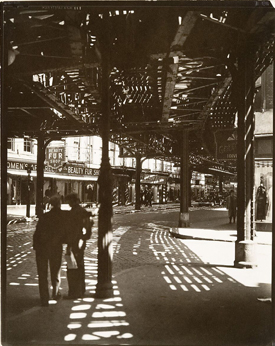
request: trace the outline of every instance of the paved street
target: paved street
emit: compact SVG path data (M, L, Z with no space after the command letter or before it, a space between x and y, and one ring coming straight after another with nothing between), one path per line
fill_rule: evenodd
M176 205L147 208L135 213L132 207L115 209L113 224L114 259L113 270L114 298L106 299L94 299L93 294L95 289L97 270L97 218L85 253L87 297L73 301L63 300L58 302L52 301L49 308L40 307L34 251L32 249L32 237L36 222L12 224L8 226L7 237L7 290L6 323L8 342L14 344L40 345L45 344L109 344L152 345L267 345L270 340L271 303L262 301L270 296L271 270L271 246L264 239L269 239L267 234L259 234L258 257L258 269L237 269L233 267L234 255L234 241L220 241L219 236L226 232L234 240L236 226L227 224L227 212L221 209L201 208L193 208L190 214L191 228L212 230L217 235L218 240L186 239L173 238L169 232L170 228L177 226L179 209ZM62 293L67 295L66 266L63 262L62 271Z

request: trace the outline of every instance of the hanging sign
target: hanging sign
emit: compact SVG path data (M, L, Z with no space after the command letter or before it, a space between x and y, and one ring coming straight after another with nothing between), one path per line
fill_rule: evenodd
M61 168L64 163L66 162L65 159L65 147L63 146L59 146L61 147L48 147L46 151L46 164L54 170Z
M229 129L225 130L219 130L215 132L216 152L216 158L219 160L236 160L237 158L237 130L235 129Z

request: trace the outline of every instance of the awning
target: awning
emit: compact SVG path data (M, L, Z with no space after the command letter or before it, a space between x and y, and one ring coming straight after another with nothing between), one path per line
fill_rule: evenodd
M56 174L44 172L44 178L52 178L66 180L72 180L91 181L96 181L98 180L98 176L75 176ZM28 176L27 171L21 171L10 169L9 170L8 168L7 173L11 175L22 176ZM36 171L34 171L30 173L31 178L32 177L36 177Z

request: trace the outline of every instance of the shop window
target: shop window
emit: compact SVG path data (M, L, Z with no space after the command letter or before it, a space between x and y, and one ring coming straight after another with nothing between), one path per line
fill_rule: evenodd
M24 138L24 151L26 152L33 153L33 143L32 139L26 138Z
M7 149L14 151L15 151L15 139L13 138L8 138L7 145Z
M255 154L256 157L261 158L265 157L266 158L273 157L273 149L272 138L270 137L268 138L258 138L256 139Z

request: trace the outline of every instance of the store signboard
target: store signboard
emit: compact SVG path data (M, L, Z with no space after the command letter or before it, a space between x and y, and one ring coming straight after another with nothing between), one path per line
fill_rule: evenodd
M52 167L53 169L57 169L61 168L64 163L66 162L65 159L65 148L64 146L60 146L58 147L48 147L46 151L46 160L45 160L48 166Z
M216 152L216 158L219 160L236 160L237 158L237 130L235 129L229 129L225 130L219 130L215 132Z
M47 164L44 167L44 172L50 173L54 173L63 174L67 176L98 176L99 174L99 169L91 168L86 167L84 164L68 163L67 163L56 169L53 167ZM29 164L30 163L24 162L20 162L16 161L8 160L7 165L8 170L10 169L18 171L18 174L20 174L20 171L25 171ZM32 172L37 170L37 165L33 163L32 165L31 163L31 168Z

